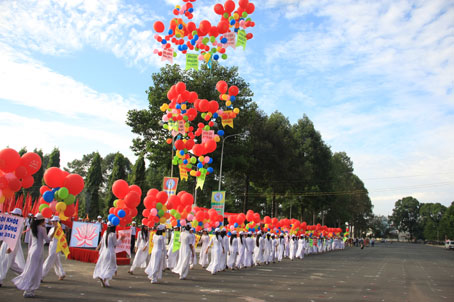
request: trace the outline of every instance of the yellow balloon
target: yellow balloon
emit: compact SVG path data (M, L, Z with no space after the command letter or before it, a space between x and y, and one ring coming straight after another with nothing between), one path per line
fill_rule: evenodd
M217 142L221 141L220 140L220 139L219 135L215 135L214 137L214 141Z
M230 106L231 105L231 101L226 101L226 106Z
M239 108L236 108L232 111L237 114L240 112Z
M63 202L58 202L56 205L55 210L56 208L57 212L62 213L66 210L67 205Z
M205 61L208 62L209 61L211 57L211 53L205 53L204 56Z
M160 223L165 223L167 219L163 216L163 217L160 218Z
M60 220L65 221L69 218L65 216L64 213L60 213L59 216Z

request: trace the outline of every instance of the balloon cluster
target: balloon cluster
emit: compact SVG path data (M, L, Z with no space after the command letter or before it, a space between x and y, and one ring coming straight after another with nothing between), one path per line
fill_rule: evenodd
M220 21L216 24L212 24L207 20L202 20L198 26L192 21L183 21L183 16L190 20L193 18L194 7L188 0L184 0L186 3L182 6L176 6L173 12L177 17L172 19L168 27L167 34L162 36L157 34L153 37L161 44L161 50L157 49L154 52L160 56L165 56L166 51L170 51L173 58L176 57L178 53L185 54L189 51L197 52L199 60L207 62L211 60L227 59L226 49L229 45L235 47L236 35L242 30L256 26L249 16L255 9L254 4L248 0L240 0L237 6L233 0L228 0L223 4L216 4L213 11L220 16ZM155 21L153 28L158 33L164 33L165 29L165 24L161 21ZM245 39L253 39L253 33L245 33Z
M145 208L142 213L143 217L142 224L151 227L153 227L155 223L166 223L169 219L172 226L186 226L187 222L193 220L192 207L194 200L192 194L182 191L175 195L169 195L164 191L160 191L156 189L151 189L147 192L147 196L143 200Z
M136 185L129 185L125 180L119 179L114 182L112 186L112 191L115 197L119 198L114 201L113 205L109 210L108 220L115 226L119 225L123 227L132 222L132 219L137 216L138 212L137 207L140 203L141 199L142 191L140 187Z
M239 108L233 108L232 103L236 100L239 90L237 86L231 86L230 89L225 81L219 81L216 86L217 89L220 94L219 99L225 102L224 109L220 108L220 103L214 100L210 101L199 98L196 92L186 90L186 84L183 82L179 82L171 87L167 93L167 97L170 102L163 104L160 108L164 113L162 119L163 123L163 128L167 130L171 133L173 138L168 138L167 143L172 144L177 152L172 161L173 165L182 165L181 168L192 176L199 177L202 175L208 175L213 172L213 168L206 166L214 161L208 155L216 150L217 144L224 134L224 130L218 130L216 134L212 128L215 124L216 119L220 118L224 121L229 119L232 127L233 120L239 112ZM199 115L204 122L199 122L196 129L189 123L196 119ZM196 144L196 137L201 137L201 141Z
M41 158L38 154L31 152L26 153L21 157L19 153L15 150L10 148L7 148L0 151L0 203L4 202L6 198L10 198L22 188L26 189L31 187L33 185L34 181L33 175L41 168L42 163Z
M45 218L49 218L54 214L59 216L61 220L65 221L74 215L76 209L74 204L77 196L84 188L84 180L79 174L70 174L69 172L62 170L57 167L51 167L45 171L43 179L46 185L45 185L40 188L40 192L42 196L39 201L39 211Z
M223 223L223 216L218 214L216 210L214 209L208 209L196 207L194 207L193 211L193 215L194 219L192 221L192 226L198 231L202 230L202 228L205 229L210 230L217 227L221 226Z

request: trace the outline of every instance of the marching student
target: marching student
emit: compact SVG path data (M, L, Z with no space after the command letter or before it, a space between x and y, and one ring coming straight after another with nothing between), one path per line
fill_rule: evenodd
M204 229L203 232L203 234L200 241L201 241L202 244L200 253L199 258L199 264L204 268L206 268L209 264L209 259L207 251L209 246L210 240L210 238L206 229Z
M96 264L93 274L93 279L99 279L103 287L110 287L109 280L111 280L117 271L116 255L115 250L118 241L122 241L124 239L124 235L117 240L116 233L115 234L116 228L110 221L107 224L108 229L104 233L100 243L96 249L99 253L99 257Z
M208 250L211 246L211 259L210 263L206 269L212 274L214 275L215 274L219 271L221 258L223 253L225 253L224 249L220 235L220 229L216 227L215 232L215 236L213 236L210 240L210 242L206 251L208 254Z
M5 279L9 269L18 274L21 274L23 271L25 266L25 262L20 240L18 239L15 246L14 250L11 250L6 243L3 243L0 248L0 287L1 287L4 279ZM22 216L22 211L20 208L16 208L9 214L16 216Z
M156 233L153 237L153 247L149 263L145 270L145 272L150 280L152 284L157 283L162 277L162 273L165 268L165 259L166 253L165 240L163 234L165 230L165 225L158 225Z
M32 234L30 247L28 253L27 260L22 274L13 279L12 281L19 290L24 290L23 296L27 298L33 297L35 296L34 291L38 289L40 285L42 277L44 241L48 243L53 238L53 233L49 239L46 231L45 224L45 220L41 213L37 213L32 221L30 226Z
M180 230L179 229L178 227L174 227L170 240L170 243L169 248L167 252L167 260L166 267L171 270L176 266L178 262L179 252L178 250L174 252L173 249L174 240L175 232Z
M263 262L263 244L264 244L261 231L258 231L256 235L255 241L254 252L254 265L259 266L257 265L261 265Z
M242 269L244 266L244 259L245 249L246 243L243 237L244 233L243 231L240 231L239 235L238 246L238 256L236 262L236 266L238 269Z
M238 243L237 232L234 230L232 233L232 234L229 241L229 250L228 254L227 267L232 270L236 268L236 261L238 254Z
M145 268L146 268L147 264L148 253L149 245L149 237L148 226L144 225L142 225L141 229L138 233L137 239L137 243L135 249L135 255L133 263L131 267L128 272L128 273L132 275L136 267Z
M49 245L49 249L48 256L44 262L43 266L42 275L42 281L46 277L52 267L53 267L56 274L59 278L59 280L63 280L65 277L65 273L62 266L60 256L61 252L57 252L58 239L54 235L58 228L58 224L60 220L58 216L52 216L51 222L53 226L50 231L48 236L54 237L53 238Z
M192 241L193 238L191 232L190 234L191 226L189 225L186 226L186 231L182 232L180 236L180 241L179 258L178 262L176 266L172 271L173 272L179 274L179 279L182 280L186 279L190 268L190 262L194 255L194 251Z

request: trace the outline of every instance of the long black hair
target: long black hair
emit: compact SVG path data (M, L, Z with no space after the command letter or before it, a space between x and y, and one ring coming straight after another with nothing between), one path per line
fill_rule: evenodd
M233 239L238 236L235 234L236 235L232 234L230 238L230 245L232 245Z
M141 236L143 240L148 240L148 227L145 225L143 225L141 231Z
M243 240L241 239L243 239L243 235L241 233L239 237L240 237L241 244L243 244Z
M215 232L216 238L219 242L219 235L220 233L219 232Z
M33 218L30 226L33 236L37 238L38 234L38 226L45 220L43 219L39 219Z
M261 235L262 234L257 234L256 239L256 246L259 247L259 242Z
M116 227L117 226L111 226L107 228L106 233L105 244L107 248L108 246L108 238L110 234L111 233L115 233Z

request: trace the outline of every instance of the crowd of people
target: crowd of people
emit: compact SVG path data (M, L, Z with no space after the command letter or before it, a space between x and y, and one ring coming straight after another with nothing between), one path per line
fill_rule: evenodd
M307 255L327 252L344 249L344 241L341 237L325 238L313 238L304 233L298 234L282 233L235 231L229 232L224 228L217 228L210 234L209 230L205 229L198 235L191 226L169 229L162 224L150 229L144 225L139 228L132 225L131 247L134 253L134 258L128 273L133 274L136 269L143 269L152 283L158 283L163 276L163 271L168 270L178 275L181 280L186 279L191 269L197 264L213 275L226 270L237 270L279 262L286 258L293 260L302 260ZM19 275L12 280L17 288L24 291L24 297L32 297L52 268L61 281L66 277L57 248L56 230L59 225L59 219L56 215L50 221L50 229L46 229L46 219L39 213L25 221L24 241L28 243L28 254L25 262L20 240L12 251L5 243L0 246L0 288L9 269ZM101 234L98 247L99 255L93 274L93 278L99 280L103 287L110 287L110 282L117 273L117 266L115 248L119 242L125 240L124 236L119 236L114 225L108 222ZM45 243L49 243L49 250L47 258L43 259ZM21 216L21 209L15 209L9 214ZM98 216L98 222L103 224L102 217Z

